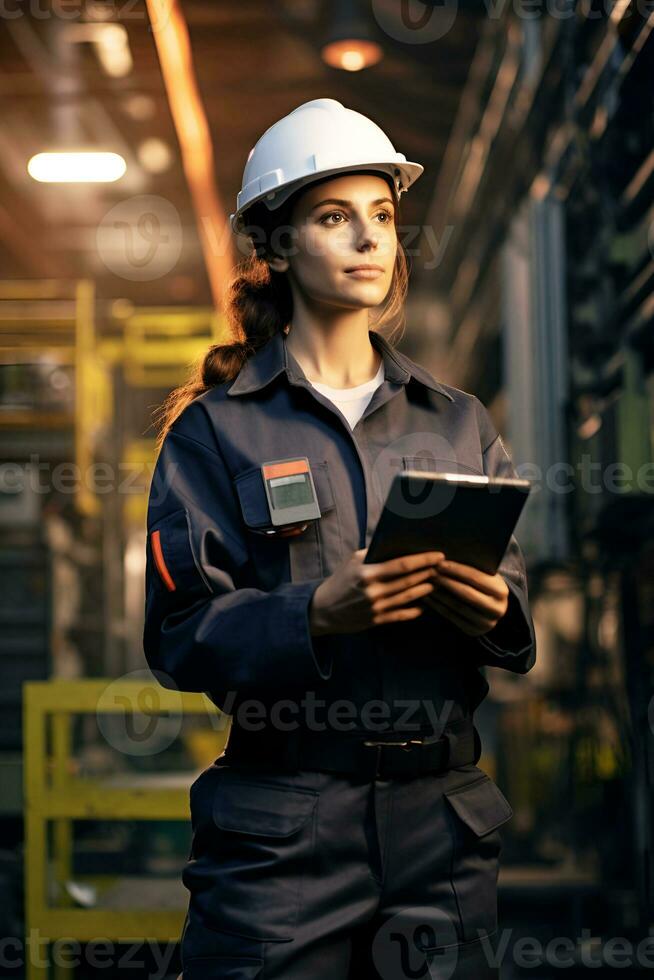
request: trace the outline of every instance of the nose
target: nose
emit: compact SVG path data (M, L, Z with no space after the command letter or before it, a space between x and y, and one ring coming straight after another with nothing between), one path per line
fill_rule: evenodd
M363 225L359 236L358 247L368 249L377 249L379 244L379 232L372 224L368 223Z

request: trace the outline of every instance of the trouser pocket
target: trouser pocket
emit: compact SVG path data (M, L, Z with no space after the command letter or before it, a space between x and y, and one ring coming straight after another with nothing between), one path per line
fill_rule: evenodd
M315 814L319 795L316 791L296 788L286 776L250 777L242 771L224 770L214 773L215 785L208 813L200 813L196 800L194 818L196 829L196 851L182 872L182 881L191 894L191 907L195 916L206 928L247 938L274 942L293 940L305 876L310 875L315 843Z
M511 806L491 778L485 775L466 784L444 791L446 813L452 836L451 884L455 894L459 911L462 942L470 942L497 931L497 882L502 841L499 827L511 818L513 812Z

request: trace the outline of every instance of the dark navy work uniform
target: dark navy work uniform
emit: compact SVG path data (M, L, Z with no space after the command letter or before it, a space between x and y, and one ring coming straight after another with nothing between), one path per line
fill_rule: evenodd
M431 608L409 621L380 625L361 632L311 636L307 611L315 588L352 552L368 545L397 468L435 469L482 475L517 475L486 408L474 395L441 383L372 330L369 339L383 357L384 379L353 430L337 407L311 385L279 332L248 360L234 380L214 387L187 406L168 432L157 461L149 496L144 648L147 661L163 685L205 693L233 717L227 751L200 775L191 788L193 847L182 877L191 897L182 942L183 979L396 980L407 977L497 978L493 940L497 932L496 883L501 842L499 826L511 817L511 807L493 781L476 765L480 750L463 748L475 709L489 690L480 666L491 665L524 674L534 665L536 648L522 552L513 536L499 570L509 587L509 611L489 634L472 638ZM298 535L261 534L272 520L260 469L264 462L300 458L309 460L321 516ZM374 760L364 776L311 765L274 763L306 730L326 732ZM423 747L361 748L363 741L419 737L440 729L451 762L447 769L404 777L389 776L379 758L418 758ZM240 763L246 745L252 753L250 763Z

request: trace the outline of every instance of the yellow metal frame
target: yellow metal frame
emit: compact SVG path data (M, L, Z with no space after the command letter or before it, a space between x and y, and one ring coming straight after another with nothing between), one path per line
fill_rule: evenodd
M151 480L156 460L155 443L154 439L139 439L126 442L122 463L124 472L124 479L128 482L129 492L124 496L123 505L123 518L125 527L141 527L143 534L143 548L145 553L145 530L148 501L148 490Z
M95 286L91 280L82 280L76 284L75 363L75 384L76 398L75 421L75 456L80 475L80 487L76 501L79 511L86 516L100 516L102 511L101 503L90 487L90 476L95 454L94 450L104 427L108 425L111 419L113 393L108 370L98 357L96 346L95 317Z
M146 937L155 941L177 942L182 932L186 910L82 908L48 904L48 876L61 883L70 877L73 851L72 821L85 819L126 820L190 820L189 789L194 773L178 787L171 787L163 777L159 788L117 785L117 779L87 778L75 774L75 761L71 754L71 720L76 714L204 715L217 717L222 731L216 737L216 757L221 753L228 736L230 721L205 695L166 690L155 679L142 681L101 679L36 681L23 684L25 866L24 871L26 937L36 934L39 942L51 942L67 936L83 942L101 938L118 942L142 941ZM48 966L33 960L26 949L26 980L48 975ZM53 823L51 862L48 853L48 822ZM57 976L65 972L57 965Z
M122 320L124 344L122 354L123 373L127 384L134 387L171 388L180 383L194 363L204 354L211 343L228 342L224 316L210 308L186 307L136 307L120 316L116 315L116 320Z
M74 416L67 413L21 412L3 413L0 423L1 428L74 428L75 462L80 479L80 487L74 499L79 512L87 516L99 516L101 509L100 503L90 486L90 468L94 459L94 451L103 429L111 420L112 389L108 366L98 355L95 324L95 287L92 280L82 279L71 284L52 280L0 280L0 362L37 359L48 353L55 354L60 363L73 364L75 371L75 403Z
M74 366L75 402L74 414L65 412L19 411L2 413L0 429L15 428L72 429L74 433L75 461L80 480L75 502L78 512L86 516L101 517L102 502L93 489L91 477L97 450L112 422L113 406L112 368L120 366L127 385L139 388L171 388L181 383L211 343L229 342L225 316L211 307L154 306L138 307L125 300L115 300L108 315L114 332L96 327L96 298L94 281L82 279L72 283L53 280L0 280L0 362L29 361L49 353L61 363ZM137 520L144 521L145 505L130 501L130 511ZM154 455L154 442L152 438L152 449L140 455L149 459Z

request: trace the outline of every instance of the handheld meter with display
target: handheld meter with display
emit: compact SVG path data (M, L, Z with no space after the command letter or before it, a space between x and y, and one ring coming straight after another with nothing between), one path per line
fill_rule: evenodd
M281 527L288 527L289 533L294 530L292 525L304 524L319 519L321 515L308 457L268 461L260 465L273 528L266 533L280 533ZM303 529L298 527L297 532Z

